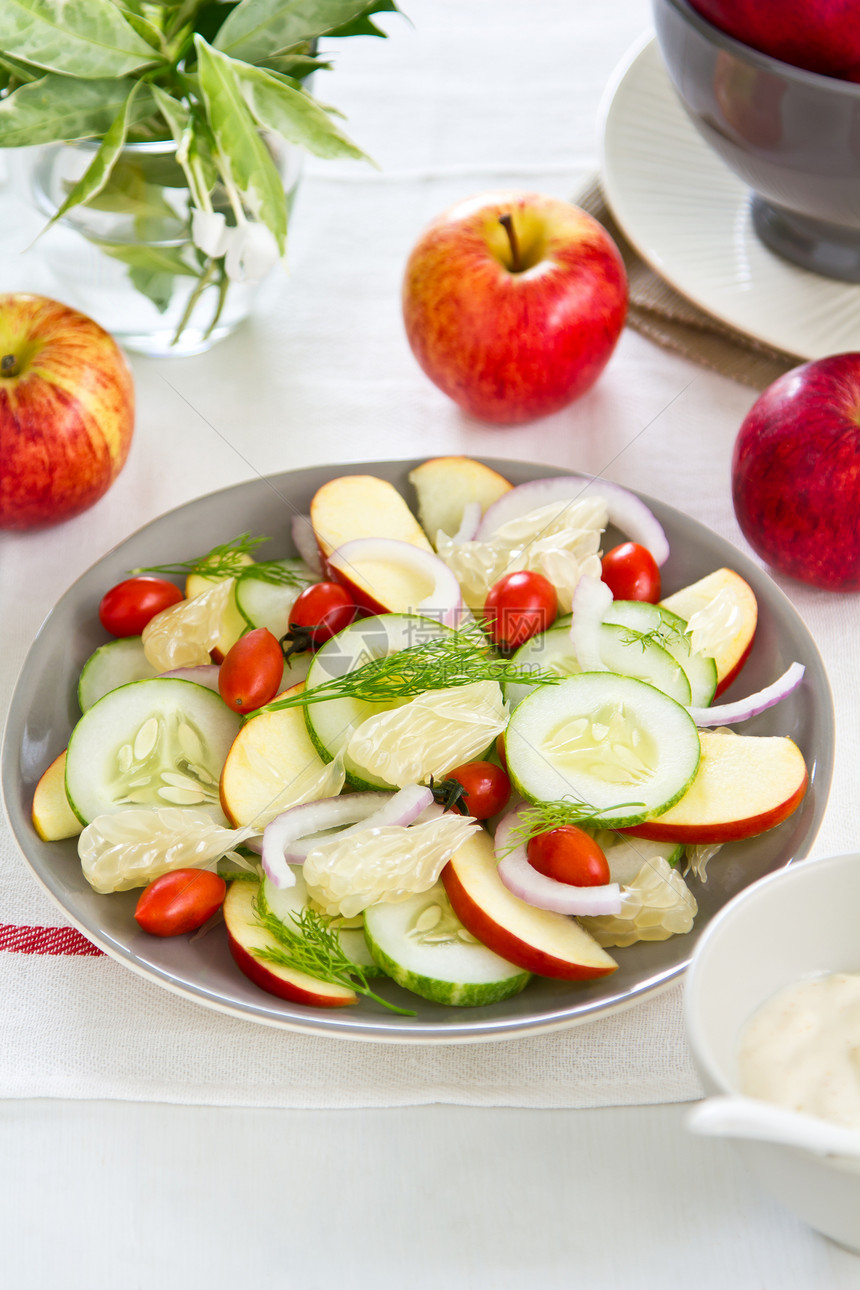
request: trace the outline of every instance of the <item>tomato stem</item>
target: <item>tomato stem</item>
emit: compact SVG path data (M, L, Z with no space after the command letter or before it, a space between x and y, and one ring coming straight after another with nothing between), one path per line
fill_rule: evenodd
M464 800L468 795L468 791L456 779L448 778L437 783L431 775L429 785L435 801L442 806L444 811L449 811L455 808L462 814L468 814Z
M511 250L511 255L512 261L511 266L513 273L518 273L522 271L522 263L519 245L511 213L505 213L499 217L499 222L503 227L507 235Z
M288 632L278 640L284 655L284 660L288 663L293 655L306 652L315 646L314 633L319 627L310 627L290 622Z

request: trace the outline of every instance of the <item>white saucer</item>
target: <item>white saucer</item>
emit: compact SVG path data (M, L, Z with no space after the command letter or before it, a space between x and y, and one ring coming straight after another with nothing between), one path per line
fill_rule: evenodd
M602 141L601 180L606 198L620 227L640 255L675 289L710 314L754 338L807 360L860 347L860 286L836 282L791 265L767 250L754 235L749 212L750 192L705 144L684 112L665 71L655 39L639 43L615 73L601 105Z

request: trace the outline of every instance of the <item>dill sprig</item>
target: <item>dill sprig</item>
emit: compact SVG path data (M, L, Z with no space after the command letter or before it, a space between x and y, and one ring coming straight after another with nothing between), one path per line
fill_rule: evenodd
M655 644L665 649L669 646L680 642L685 635L677 629L661 622L648 631L643 632L631 627L623 626L620 640L623 645L639 644L643 652L651 644Z
M177 563L138 568L130 571L135 574L178 575L198 574L209 578L239 577L247 566L247 560L259 546L269 540L266 536L252 536L246 532L225 543L213 547L208 553Z
M392 1011L405 1016L416 1016L415 1011L399 1007L378 995L370 988L364 969L347 956L336 932L331 925L333 920L307 906L299 913L291 912L290 917L295 926L295 931L277 918L267 906L261 887L255 901L255 909L258 925L271 934L278 943L278 949L253 949L254 956L261 960L303 972L316 979L348 988L373 1000Z
M337 698L352 698L372 703L391 703L421 694L429 690L457 688L485 680L494 680L500 683L557 684L564 678L559 674L541 669L518 665L491 652L480 629L476 627L454 631L377 659L372 659L353 670L288 697L280 698L246 715L249 720L261 713L322 702Z
M604 818L626 808L644 808L644 804L639 802L624 802L607 809L599 809L585 802L570 798L555 801L535 803L519 810L517 823L511 831L511 849L519 845L527 845L532 838L557 828L569 825L580 827L591 825L599 826Z
M269 560L249 563L258 547L269 540L266 536L254 536L244 533L226 543L217 546L205 554L186 561L134 569L132 574L185 575L195 574L214 579L233 577L238 581L252 579L301 590L315 581L315 576L297 560Z
M298 561L269 560L243 566L238 575L238 581L253 580L263 581L275 585L299 589L303 589L316 581L315 575L306 569L302 570Z

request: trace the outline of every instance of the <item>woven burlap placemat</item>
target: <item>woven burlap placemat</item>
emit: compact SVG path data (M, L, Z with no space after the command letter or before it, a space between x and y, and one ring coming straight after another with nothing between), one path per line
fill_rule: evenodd
M628 325L662 347L754 388L761 390L783 373L803 361L800 357L765 344L725 324L683 297L651 268L632 246L615 220L601 188L599 178L594 178L575 199L576 204L596 218L608 231L619 248L626 265L630 288Z

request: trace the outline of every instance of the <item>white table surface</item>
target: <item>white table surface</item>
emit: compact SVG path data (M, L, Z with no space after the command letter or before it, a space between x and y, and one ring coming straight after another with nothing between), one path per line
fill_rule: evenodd
M1 588L6 652L0 697L5 703L26 647L48 609L81 571L145 521L214 488L294 466L458 452L531 460L609 476L686 509L742 547L728 497L728 469L733 439L754 392L658 350L628 330L598 386L563 414L518 429L496 430L465 419L422 375L408 351L399 314L399 284L405 257L423 225L451 200L494 186L528 187L571 198L598 166L600 98L615 65L650 22L648 0L618 0L611 6L551 0L403 0L409 19L384 15L389 41L355 40L340 49L336 69L316 90L346 113L351 134L375 157L381 169L309 161L294 212L288 272L268 285L253 321L207 355L185 360L132 360L139 404L134 446L124 473L96 508L52 533L4 538ZM439 1105L307 1110L69 1098L26 1098L6 1090L0 1104L0 1242L4 1284L23 1290L84 1285L90 1290L173 1290L193 1282L218 1290L241 1284L293 1288L503 1290L507 1287L683 1287L798 1290L860 1286L860 1261L809 1231L758 1191L726 1144L693 1139L683 1128L684 1104L540 1110L515 1106ZM19 256L28 220L15 179L0 192L2 286L58 294L34 250ZM821 596L787 588L801 611L821 611ZM848 769L837 766L833 801L847 798ZM821 848L837 835L835 819L821 831Z

